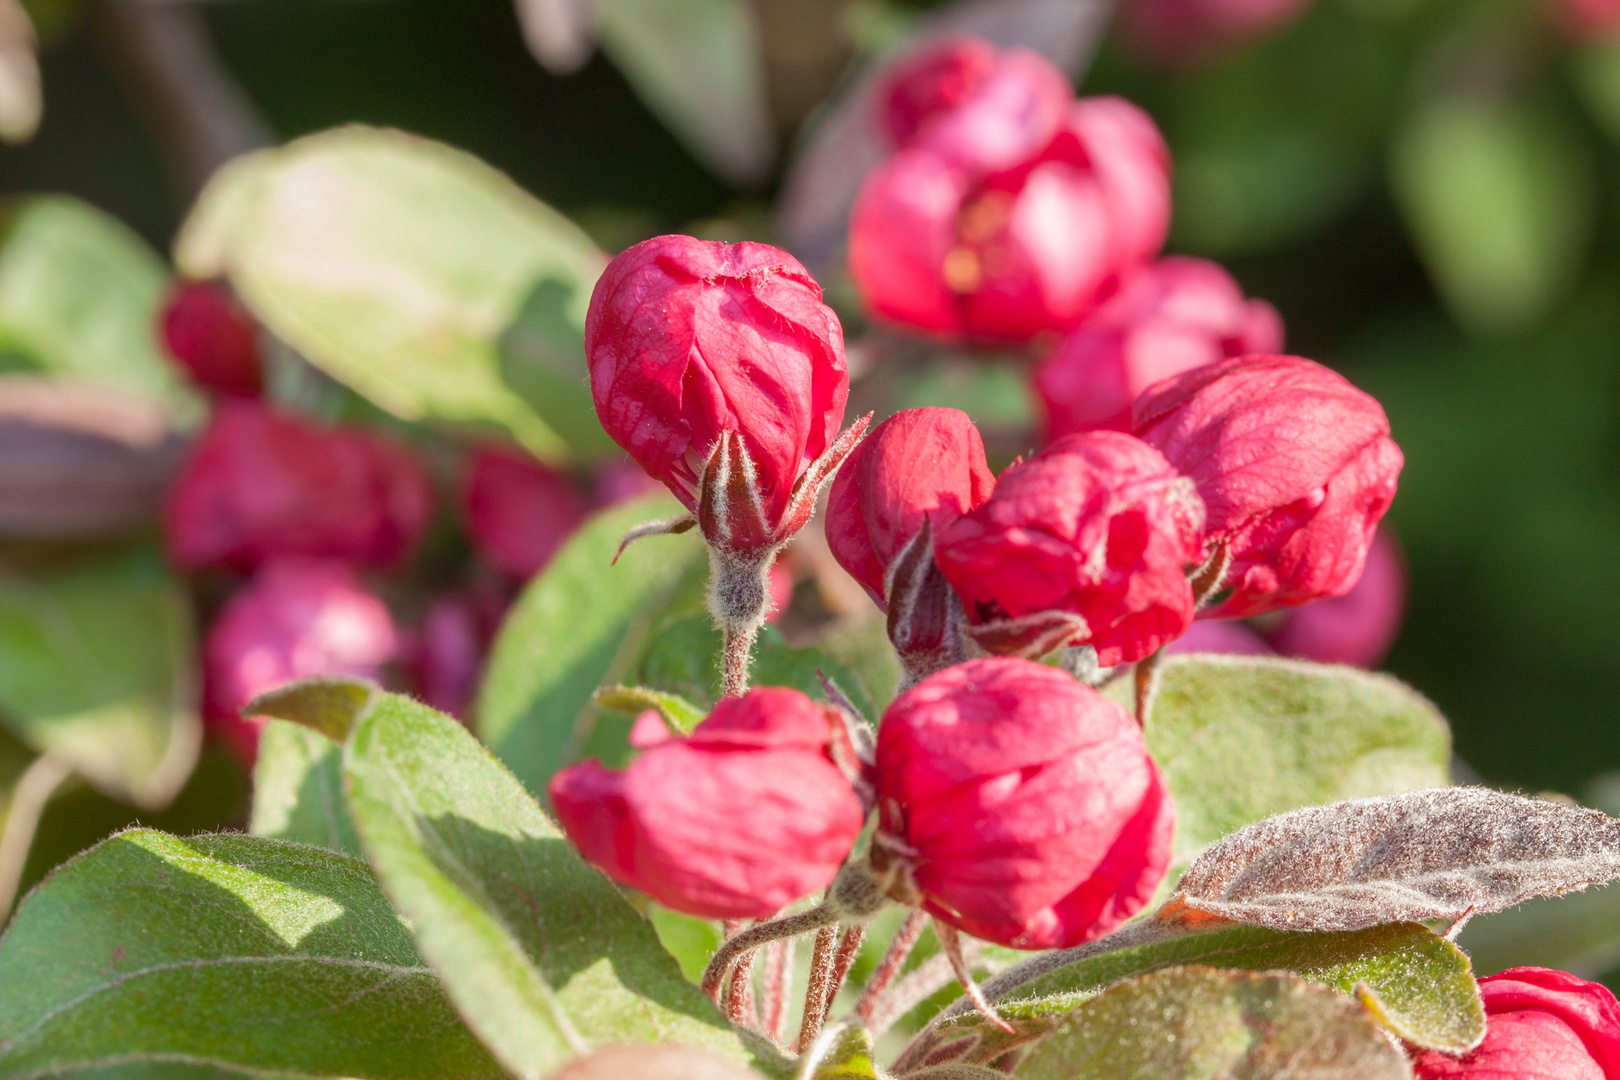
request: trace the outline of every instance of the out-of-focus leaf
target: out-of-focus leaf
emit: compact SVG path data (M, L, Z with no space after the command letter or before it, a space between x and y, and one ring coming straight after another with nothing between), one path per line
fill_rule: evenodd
M1349 930L1399 920L1455 919L1467 913L1490 914L1539 896L1561 895L1620 877L1620 824L1601 812L1472 786L1391 795L1293 811L1241 829L1206 849L1182 875L1171 905L1276 929Z
M17 0L0 0L0 140L13 144L28 142L37 129L43 112L43 103L35 31L27 13Z
M599 686L626 680L652 624L681 580L705 567L704 545L692 535L654 536L633 543L614 564L613 557L625 532L640 522L673 516L682 510L673 499L658 497L628 503L601 514L582 527L519 597L494 644L476 712L478 733L533 793L542 793L551 775L578 755L588 740L597 714L590 700Z
M33 749L56 756L106 794L146 808L161 808L175 796L196 762L201 735L197 706L196 648L190 603L155 551L139 547L121 554L83 558L32 570L0 564L0 723Z
M1110 5L1099 0L960 0L934 10L896 47L875 58L866 71L838 95L795 152L777 207L777 227L788 247L817 275L832 275L844 244L850 211L865 175L889 151L887 136L876 127L876 97L884 71L901 58L947 35L964 34L979 36L1004 47L1027 47L1039 52L1079 82L1106 26Z
M94 207L68 196L30 196L10 201L0 213L0 370L25 371L89 380L159 398L172 407L178 420L188 423L201 416L201 405L159 353L153 324L168 275L162 261L131 230Z
M364 855L343 799L340 748L329 738L299 724L273 719L263 731L253 777L253 800L250 830L254 835L297 841L358 856Z
M879 714L893 700L900 677L898 658L887 636L885 621L874 617L851 626L837 628L819 638L817 647L851 670L859 684L866 689L874 707ZM876 723L877 714L866 718Z
M507 385L576 453L589 454L611 450L614 445L599 423L589 385L581 326L574 309L575 293L568 283L552 276L535 283L516 316L498 340L500 372Z
M692 982L699 983L703 971L723 940L720 923L673 911L654 903L649 903L646 915L654 927L664 948L677 960L685 977Z
M1149 751L1165 775L1176 805L1175 865L1183 865L1207 845L1237 829L1288 810L1340 800L1445 785L1449 779L1450 735L1444 720L1427 700L1394 678L1350 668L1271 658L1189 654L1165 659L1146 732ZM1111 682L1107 692L1129 703L1132 679Z
M1569 971L1594 980L1620 967L1620 889L1602 888L1571 896L1535 900L1511 909L1470 921L1457 940L1472 958L1476 972L1485 975L1520 966L1539 966Z
M767 179L775 157L775 141L770 119L763 71L752 13L744 0L597 0L597 28L603 47L648 107L670 127L703 162L732 183L753 186Z
M1019 1080L1116 1080L1121 1077L1243 1076L1255 1080L1405 1080L1412 1075L1404 1055L1381 1033L1366 1009L1339 995L1284 973L1223 972L1205 968L1178 968L1130 980L1077 1007L1064 1025L1035 1046L1018 1068Z
M299 844L239 836L198 836L184 840L151 830L135 830L113 837L62 867L22 904L0 944L0 1073L10 1076L76 1073L80 1067L176 1060L203 1067L389 1080L501 1078L502 1070L460 1021L364 862Z
M400 418L503 425L537 454L556 460L574 450L503 378L499 340L535 291L550 282L557 314L580 334L589 293L605 259L576 227L484 163L447 146L393 131L350 125L237 159L214 175L183 228L175 249L178 266L193 277L228 276L255 315L314 364Z
M595 704L601 707L631 714L636 714L649 709L655 710L680 733L689 733L704 717L704 711L676 694L642 687L613 686L600 689L593 697Z
M349 805L368 857L467 1021L508 1069L522 1077L543 1075L595 1044L672 1041L704 1046L739 1062L749 1054L709 999L683 978L677 964L659 945L655 933L608 880L587 865L512 775L456 721L400 695L378 694L352 726L342 761Z
M31 539L88 539L124 535L155 523L163 489L178 460L182 443L157 400L87 383L18 375L0 375L0 537Z
M698 1048L670 1043L605 1047L575 1061L551 1076L549 1080L659 1080L764 1080L759 1073Z
M1575 281L1591 239L1596 188L1589 153L1567 122L1550 109L1440 98L1423 104L1407 119L1392 145L1391 174L1395 196L1421 257L1453 315L1473 331L1491 332L1523 329L1547 313Z

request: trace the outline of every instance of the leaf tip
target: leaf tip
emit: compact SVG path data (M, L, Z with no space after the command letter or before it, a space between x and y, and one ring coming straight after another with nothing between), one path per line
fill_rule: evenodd
M242 710L243 717L266 716L298 723L314 730L339 743L345 740L354 721L372 702L380 687L371 681L347 676L321 676L292 681L255 697Z

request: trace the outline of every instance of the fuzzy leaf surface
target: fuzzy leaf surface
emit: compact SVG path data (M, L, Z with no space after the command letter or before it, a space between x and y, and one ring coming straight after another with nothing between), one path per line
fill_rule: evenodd
M1195 967L1171 969L1124 982L1076 1008L1065 1023L1033 1048L1016 1071L1021 1080L1155 1080L1172 1077L1228 1077L1234 1080L1404 1080L1412 1075L1405 1058L1380 1031L1365 1009L1337 994L1284 973L1227 972Z
M876 1069L874 1040L870 1032L862 1023L854 1019L825 1028L811 1050L800 1063L802 1080L877 1080L879 1074Z
M200 1068L394 1080L500 1078L503 1071L462 1023L366 864L351 857L287 842L231 835L178 837L140 828L115 836L66 864L26 899L0 943L0 1074L17 1078L75 1074L83 1067L128 1066L140 1076L178 1060Z
M606 878L588 866L513 776L457 722L401 695L380 694L352 728L342 761L350 809L368 855L390 897L410 922L423 954L440 974L463 1016L508 1069L520 1077L542 1076L590 1046L614 1043L673 1041L703 1046L742 1062L749 1056L711 1001L683 977L675 960L659 945L655 932Z
M573 450L503 378L500 340L538 285L550 281L562 293L560 309L581 334L590 291L606 259L576 226L480 160L441 144L395 131L351 124L238 158L213 175L176 241L176 264L191 277L227 276L256 316L275 334L329 374L400 418L503 426L536 454L564 458Z
M1290 812L1240 830L1207 849L1182 876L1172 903L1241 922L1281 929L1350 930L1392 921L1455 918L1470 910L1479 915L1502 910L1538 896L1560 895L1620 876L1620 824L1601 812L1474 787L1458 787L1348 801Z
M141 547L110 555L93 555L32 567L0 563L0 724L34 750L55 755L108 796L148 809L166 806L187 779L197 759L201 737L197 705L196 649L190 602L155 550Z
M253 835L292 840L363 857L362 848L345 804L342 786L340 747L318 732L285 720L272 720L263 731L253 775L253 799L249 829Z
M678 732L688 735L705 716L704 711L677 694L642 687L614 686L598 690L592 699L598 706L633 715L649 709L655 710Z
M501 629L493 647L476 712L478 733L533 793L541 793L552 774L581 754L597 718L592 696L601 684L624 681L653 623L680 581L706 565L703 543L692 535L653 536L634 543L613 563L622 536L634 525L680 513L680 504L666 497L632 501L599 515L578 531L522 593Z

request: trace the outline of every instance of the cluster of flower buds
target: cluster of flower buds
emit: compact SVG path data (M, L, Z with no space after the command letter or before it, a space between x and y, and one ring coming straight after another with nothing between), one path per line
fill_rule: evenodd
M1516 968L1477 981L1486 1014L1486 1033L1482 1044L1460 1059L1433 1050L1413 1057L1416 1080L1525 1080L1556 1077L1560 1080L1617 1080L1620 1076L1620 1006L1608 988L1563 972L1540 968Z

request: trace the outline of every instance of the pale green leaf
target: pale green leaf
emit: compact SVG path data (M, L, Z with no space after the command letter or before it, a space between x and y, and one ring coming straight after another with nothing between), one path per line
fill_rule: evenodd
M598 707L635 715L649 709L657 711L670 726L680 733L690 733L705 716L704 711L679 695L644 687L612 686L597 691L592 700Z
M590 699L599 686L626 679L651 626L683 578L704 572L704 545L693 535L652 536L634 543L613 563L622 535L636 524L677 514L681 508L673 499L658 497L623 504L596 517L579 530L518 598L493 647L476 711L478 733L533 793L542 793L552 773L578 756L589 739L597 712Z
M24 902L0 943L0 1073L9 1077L67 1076L86 1066L129 1068L128 1076L149 1076L175 1060L202 1071L243 1071L400 1080L499 1078L505 1074L460 1021L364 862L300 844L239 836L174 837L147 829L118 834L62 867Z
M343 755L350 810L367 853L393 901L410 921L423 953L440 973L463 1015L508 1069L523 1077L542 1075L590 1046L629 1042L673 1041L705 1046L741 1062L750 1056L709 999L683 978L677 963L659 944L655 933L608 880L586 864L515 778L458 723L405 697L381 694L355 722Z
M557 459L571 448L503 378L500 341L537 289L552 291L557 316L580 334L589 294L605 260L579 229L476 158L431 141L388 130L349 125L240 158L214 176L179 236L175 258L184 272L196 276L228 276L257 317L314 364L400 418L502 425L537 454Z
M802 1080L878 1080L873 1037L866 1026L857 1020L852 1019L825 1029L801 1062L799 1075Z
M359 856L363 853L347 810L342 789L340 746L314 730L283 720L271 720L262 733L253 775L253 802L249 829L254 835L292 840Z
M51 753L108 795L145 807L159 808L171 801L195 765L202 733L197 710L196 646L190 602L155 550L138 548L120 554L88 556L31 568L0 564L0 723L37 751Z
M1380 1031L1366 1010L1353 1001L1283 973L1223 972L1205 968L1180 968L1145 976L1120 985L1077 1007L1062 1026L1033 1047L1017 1070L1020 1080L1160 1080L1172 1077L1232 1077L1247 1080L1404 1080L1412 1075L1404 1055Z

